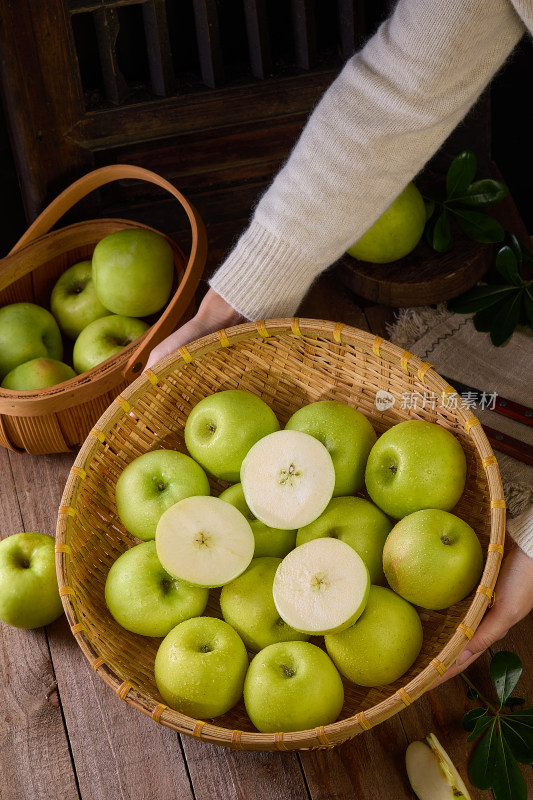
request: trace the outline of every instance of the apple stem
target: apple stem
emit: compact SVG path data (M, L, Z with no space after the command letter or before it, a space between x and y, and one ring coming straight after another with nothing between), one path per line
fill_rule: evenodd
M293 676L295 674L295 670L283 664L279 666L281 666L282 673L289 678Z
M441 541L444 545L450 545L451 543L451 541L448 536L444 535L440 537Z
M485 698L478 689L464 673L460 673L461 677L467 684L477 695L480 701L491 711L496 715L498 715L498 711L490 701Z

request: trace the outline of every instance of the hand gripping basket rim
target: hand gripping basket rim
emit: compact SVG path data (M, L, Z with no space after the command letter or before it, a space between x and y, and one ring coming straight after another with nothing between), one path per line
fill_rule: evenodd
M406 385L414 390L425 389L446 398L454 391L429 363L381 338L341 323L308 319L272 319L264 321L245 323L202 338L166 358L137 378L105 412L82 447L67 481L58 515L56 538L56 561L59 587L69 625L89 664L121 698L159 723L196 739L236 749L280 751L332 747L369 729L399 712L426 692L456 659L476 630L490 602L502 559L505 534L505 504L500 476L496 459L480 424L469 408L455 410L457 430L469 445L485 494L484 521L490 515L490 534L487 538L484 568L478 587L467 600L466 612L461 614L447 640L407 682L368 708L352 710L347 717L319 728L292 732L267 734L190 718L166 706L156 697L140 689L137 681L126 674L119 675L101 653L100 641L91 636L89 620L80 588L73 588L71 562L74 557L76 516L83 511L76 506L78 492L95 459L101 462L108 448L118 447L113 437L122 424L133 425L147 411L143 401L161 392L164 399L168 379L186 374L188 368L210 367L210 359L223 356L231 358L233 348L239 358L246 348L283 348L283 360L292 341L303 346L317 341L334 355L349 347L359 360L372 359L383 368L385 390L392 373L405 376Z

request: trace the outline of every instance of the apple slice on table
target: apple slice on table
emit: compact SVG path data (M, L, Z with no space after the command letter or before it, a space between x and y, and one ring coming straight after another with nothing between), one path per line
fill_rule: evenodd
M384 583L382 559L383 549L388 534L393 526L388 517L375 505L369 501L359 497L348 496L346 497L334 497L320 516L308 525L299 529L296 538L296 546L315 539L326 537L336 538L345 542L359 554L368 568L371 584Z
M354 625L340 632L326 635L325 640L326 649L341 674L357 685L369 687L378 687L392 683L404 674L412 665L420 653L423 641L423 627L416 609L409 603L390 589L371 585L365 609Z
M298 430L313 436L325 445L332 458L336 476L333 497L356 494L363 486L366 462L370 451L376 441L377 436L369 420L361 412L345 403L333 400L324 400L308 404L297 410L290 418L285 427L289 430Z
M188 455L170 449L158 449L142 454L129 463L120 474L115 487L115 500L119 517L126 530L139 539L148 540L155 538L157 524L162 514L178 501L190 496L210 494L210 486L204 470Z
M190 455L210 473L219 479L233 483L239 481L242 461L251 447L261 438L279 429L280 425L272 409L259 397L248 391L236 389L216 392L201 399L190 412L187 418L184 431L185 442Z
M462 779L453 763L435 735L431 733L426 738L426 742L418 740L411 742L407 748L405 758L407 774L412 788L419 800L471 800L470 795Z
M289 625L299 631L312 635L319 635L343 630L354 624L364 610L370 589L370 582L368 570L360 556L345 542L330 537L313 540L297 547L284 558L277 569L272 590L275 605L281 618Z
M156 683L164 702L177 711L195 718L204 719L219 716L230 710L240 699L249 662L245 646L236 631L225 621L212 617L202 616L183 621L170 631L160 645L155 658L154 669Z
M249 522L254 535L255 543L254 558L265 557L269 556L282 558L294 548L296 539L296 530L283 530L270 527L255 517L247 505L241 483L236 483L225 490L219 495L220 499L232 504L243 514Z
M335 472L332 459L326 447L311 435L296 430L281 430L263 437L249 450L242 463L241 472L241 482L247 505L255 516L267 525L282 529L296 529L310 523L322 513L331 499L335 482Z
M183 499L165 511L158 522L156 532L156 543L157 553L163 567L173 576L193 585L211 588L221 586L233 580L244 571L252 559L255 545L253 533L243 514L230 504L212 496L194 496Z
M108 572L105 585L105 600L110 613L122 627L134 633L152 637L164 637L178 624L186 619L202 615L207 605L209 590L204 588L191 586L170 576L163 568L157 556L155 541L148 541L134 546L120 555L115 561Z
M285 623L277 611L272 594L273 579L282 558L270 557L253 558L248 567L242 574L222 588L220 596L220 606L224 618L240 635L249 650L258 651L271 644L281 641L306 640L309 635L298 632Z

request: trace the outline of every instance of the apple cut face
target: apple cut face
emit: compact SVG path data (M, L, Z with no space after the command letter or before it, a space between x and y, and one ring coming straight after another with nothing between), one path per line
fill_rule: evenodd
M320 538L306 543L294 549L283 559L276 572L273 585L273 598L280 617L290 626L301 632L313 635L321 635L340 632L354 624L363 612L369 595L370 581L368 570L360 556L346 543L334 538Z
M335 472L332 459L326 447L311 435L296 430L282 430L270 434L259 440L248 452L241 466L241 482L246 501L253 514L266 525L280 529L297 529L312 522L324 511L332 496L335 483Z
M418 740L411 742L407 748L405 758L407 774L412 788L419 800L471 800L470 795L460 775L433 733L426 737L426 742Z
M253 556L255 544L253 533L247 520L235 507L217 498L209 496L191 496L180 501L165 511L158 522L156 532L156 548L158 557L164 569L172 575L192 585L210 588L222 586L239 576L249 564Z

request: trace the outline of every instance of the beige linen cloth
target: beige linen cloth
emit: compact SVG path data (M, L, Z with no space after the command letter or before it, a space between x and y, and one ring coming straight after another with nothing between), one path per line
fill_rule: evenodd
M503 347L493 347L488 334L475 331L471 315L452 314L443 304L435 307L423 307L399 310L396 320L388 329L389 339L433 364L438 372L450 379L458 381L491 395L496 391L498 395L533 408L533 330L519 327ZM502 478L509 517L515 517L533 505L533 468L507 455L495 451ZM471 408L482 423L510 436L533 445L533 428L517 422L478 405Z

